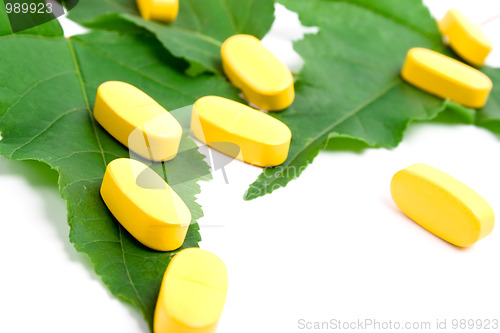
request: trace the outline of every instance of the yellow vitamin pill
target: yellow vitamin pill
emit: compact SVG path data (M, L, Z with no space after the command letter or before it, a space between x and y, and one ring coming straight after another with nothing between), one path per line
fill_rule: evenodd
M154 161L166 161L176 157L182 134L182 128L176 119L152 98L134 86L123 82L110 81L102 84L98 88L94 111L94 117L101 126L120 142L134 152L144 158Z
M101 195L107 207L124 228L142 244L152 249L160 251L172 251L183 245L191 219L191 213L183 201L167 183L153 170L146 165L136 160L123 158L114 160L108 164L100 190Z
M224 307L228 286L228 280L226 267L222 260L210 252L195 248L190 248L181 251L173 257L165 273L156 306L154 321L154 333L214 333Z
M249 35L236 35L226 40L223 44L221 50L223 68L225 73L231 82L237 87L242 90L247 99L251 102L264 110L271 111L283 110L292 104L295 96L294 89L293 77L289 69L267 49L262 44L259 39Z
M409 50L401 74L404 80L413 85L423 90L442 98L454 101L468 107L476 108L480 108L484 106L492 89L492 81L484 74L474 68L456 60L431 50L420 48L413 48Z
M492 49L492 45L484 33L482 32L481 27L473 22L462 13L454 9L450 9L439 23L439 27L442 34L448 38L449 44L455 51L459 55L469 63L476 66L482 66L486 58Z
M275 166L284 162L287 157L291 139L291 133L288 127L280 121L264 113L242 104L225 98L213 96L207 96L196 101L193 107L191 123L191 128L194 136L205 144L226 154L250 164L264 167ZM240 149L233 149L236 144Z
M494 213L487 201L469 187L445 173L429 166L422 164L417 164L396 173L391 182L391 192L394 202L407 216L432 233L450 243L462 247L469 247L492 232L494 225Z
M144 19L149 20L157 21L166 23L170 23L174 22L177 17L179 8L179 4L178 0L137 0L137 4L141 15Z

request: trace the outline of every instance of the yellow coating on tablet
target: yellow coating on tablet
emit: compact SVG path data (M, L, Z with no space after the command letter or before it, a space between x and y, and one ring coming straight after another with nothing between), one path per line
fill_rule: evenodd
M168 161L176 156L182 135L182 128L176 119L152 98L134 86L123 82L110 81L102 84L98 88L94 111L94 117L101 126L120 142L134 152L144 158L154 161Z
M114 160L108 164L100 190L103 199L107 207L122 226L134 237L145 246L158 251L172 251L182 246L191 220L191 213L183 201L167 183L153 170L143 163L131 159L122 158Z
M466 185L445 173L432 167L422 164L417 164L396 173L391 182L391 192L394 202L407 216L432 233L450 243L460 247L469 247L492 232L495 218L493 210L486 200Z
M210 252L195 248L189 248L181 251L173 257L165 273L156 306L154 321L154 333L214 333L224 307L228 286L228 280L226 267L222 260Z
M461 62L431 50L422 48L413 48L409 50L401 74L404 80L413 85L425 91L442 98L451 100L467 107L476 108L480 108L484 106L492 89L492 82L490 78L476 69Z
M283 110L291 105L295 97L293 77L290 70L275 56L267 49L263 46L260 40L255 37L248 35L236 35L227 39L223 44L221 50L223 68L226 75L235 86L242 90L248 100L263 110L272 111Z
M482 66L486 58L492 49L492 45L486 36L482 31L480 26L472 21L462 13L454 9L450 9L444 17L439 23L439 28L442 34L448 38L449 44L455 51L460 56L469 63L475 66Z
M137 4L139 11L141 15L144 19L149 20L167 23L173 23L177 17L179 8L179 0L137 0Z
M206 96L196 101L193 107L191 123L191 130L196 138L209 146L226 154L250 164L263 167L275 166L283 163L287 159L291 138L291 131L284 123L264 113L240 103L220 97L212 96Z

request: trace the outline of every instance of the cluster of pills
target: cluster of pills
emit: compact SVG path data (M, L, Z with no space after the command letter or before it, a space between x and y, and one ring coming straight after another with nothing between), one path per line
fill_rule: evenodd
M123 227L142 244L157 251L172 251L182 247L192 218L188 207L162 177L144 163L131 159L122 158L111 161L107 166L101 188L101 195L108 208ZM451 243L463 247L470 246L491 232L494 225L494 214L488 203L470 188L443 172L422 164L417 164L397 173L391 183L391 193L396 204L406 215L431 232ZM227 272L224 263L212 253L191 247L176 254L166 270L156 306L154 321L154 333L213 333L223 309L227 292ZM286 160L292 136L290 129L283 123L263 112L235 101L216 96L206 96L197 100L192 107L191 131L198 140L228 155L254 165L264 167L280 165ZM104 82L98 89L93 115L101 126L120 142L142 158L155 162L169 161L177 156L183 129L176 119L151 97L132 85L122 82ZM237 35L225 40L221 49L223 70L233 85L240 89L250 103L265 111L283 110L292 104L294 99L294 83L291 71L253 36ZM483 107L492 88L491 80L479 71L458 61L427 49L415 48L409 51L401 75L408 82L435 95L472 107ZM472 64L478 66L483 63L491 47L479 28L458 12L450 11L440 24L441 30L457 53ZM140 13L146 19L172 23L178 14L178 0L137 0Z
M468 247L491 233L494 226L494 213L487 201L467 186L450 176L427 165L418 164L396 173L391 183L391 194L398 207L409 217L432 233L452 244L462 247ZM409 83L439 97L447 99L472 108L481 108L486 104L493 85L489 77L471 66L434 51L422 48L414 48L409 51L400 75ZM456 53L466 61L475 66L481 66L492 49L491 44L478 26L457 10L451 9L439 23L440 31Z
M409 83L419 88L444 99L448 99L471 108L482 108L486 103L493 86L490 78L476 69L462 62L428 49L422 48L411 48L408 53L400 75ZM474 66L482 66L492 48L491 44L480 28L461 13L453 9L448 12L439 25L442 34L448 40L449 44L457 54Z
M166 181L147 165L137 160L119 157L107 165L100 192L104 202L117 221L135 238L145 246L158 251L173 251L181 247L184 242L192 217L188 207ZM224 263L212 253L197 248L183 249L174 256L165 273L157 302L154 319L154 333L214 333L223 309L227 292L227 272ZM263 112L238 102L217 96L205 96L195 102L192 109L191 130L195 138L209 146L233 157L256 166L267 167L282 164L287 158L292 135L290 130L285 124ZM139 89L125 82L109 81L98 86L93 118L111 135L135 154L152 163L169 161L176 157L182 137L183 129L177 120L155 100ZM289 69L269 51L254 36L236 35L224 42L221 51L223 68L229 80L240 89L249 102L265 111L275 111L284 109L291 105L294 99L294 88L293 77ZM138 0L138 6L143 18L170 23L175 20L178 10L178 0Z

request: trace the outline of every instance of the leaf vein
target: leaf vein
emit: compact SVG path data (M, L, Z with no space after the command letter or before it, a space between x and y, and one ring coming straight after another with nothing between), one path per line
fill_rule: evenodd
M227 0L221 0L221 2L223 6L227 12L229 17L229 19L233 28L234 33L238 33L238 30L235 18L232 13L229 6L226 1Z
M186 28L179 26L173 26L172 29L175 30L179 30L184 32L185 33L192 34L218 47L222 47L222 42L214 38L195 30L190 30ZM190 44L186 43L186 44L182 46L191 46ZM211 53L205 51L204 53L209 54ZM204 50L200 48L199 51L204 51Z
M16 105L31 91L42 84L60 76L63 76L74 72L72 71L67 71L59 73L58 73L36 82L25 90L24 92L20 94L13 104L11 104L0 118L0 121L4 118L7 113Z
M139 301L144 313L146 313L146 308L144 303L135 285L132 281L132 280L127 264L124 247L123 246L122 236L123 232L123 228L120 224L119 227L119 237L120 235L119 241L121 248L124 267L128 278L131 283L132 288L135 294Z
M301 156L302 152L308 148L313 143L317 142L327 134L333 131L335 127L336 127L348 119L354 116L396 86L402 81L398 76L396 79L390 82L390 84L380 91L367 101L361 104L356 108L342 117L331 125L327 127L316 135L311 138L303 147L303 148L296 153L292 156L291 160L286 163L287 166L291 165L297 158ZM263 182L268 184L270 182Z
M197 99L197 97L193 95L191 95L183 91L178 89L171 85L169 85L150 76L140 72L136 69L124 63L122 63L95 49L80 41L80 44L96 53L97 53L113 62L137 74L142 77L150 80L171 90L179 93L188 97L195 99Z
M85 85L80 70L80 65L75 52L71 39L68 39L68 43L73 61L76 69L77 69L77 74L80 81L82 93L86 101L88 114L91 120L92 126L99 148L101 152L104 165L105 168L107 165L106 159L104 154L104 150L101 144L94 118L92 116L89 103L87 94L85 90ZM146 313L146 308L140 295L137 290L133 281L130 275L123 246L122 236L123 228L120 224L118 227L119 231L120 239L119 239L121 247L122 252L123 266L127 274L128 279L143 309L143 312ZM82 43L82 45L86 45Z
M98 150L80 150L82 151L78 151L72 152L69 154L58 158L54 160L51 161L54 162L54 163L64 159L66 159L72 156L77 154L90 153L95 153L99 154L102 152ZM123 157L111 151L104 150L104 153L116 156L117 157Z
M194 13L194 17L197 25L197 29L194 29L198 31L201 30L202 26L201 18L200 17L198 13L195 9L191 2L192 1L184 1L184 3L188 4L188 5L193 13Z
M66 188L75 184L82 182L97 180L102 180L102 177L94 177L92 178L85 178L77 180L74 181L65 185L62 190L64 191Z
M10 156L11 159L15 157L13 156L20 150L24 148L30 144L46 132L56 123L67 115L80 110L85 109L81 107L78 108L75 108L67 111L61 114L53 120L43 129L38 133L20 146L13 150Z

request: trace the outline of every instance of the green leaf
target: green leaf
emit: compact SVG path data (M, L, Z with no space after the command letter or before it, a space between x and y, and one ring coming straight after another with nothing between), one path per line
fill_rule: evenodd
M269 30L274 19L274 0L181 0L178 17L174 23L169 25L145 20L140 17L137 9L135 0L86 0L80 2L78 6L70 12L69 18L88 27L125 30L130 28L130 24L153 33L158 39L174 56L187 60L190 65L188 73L194 75L206 71L222 73L221 65L220 50L223 41L234 34L251 34L261 39Z
M481 126L485 127L495 132L500 133L500 68L485 67L480 70L484 73L493 81L493 88L490 96L487 103L483 109L479 110L477 120L477 124Z
M10 159L39 161L47 164L59 173L59 190L67 204L70 238L76 249L87 254L104 282L113 294L138 308L151 326L155 304L163 274L174 252L155 252L143 246L124 230L108 211L98 193L107 163L116 158L128 156L128 151L101 128L91 116L97 86L104 81L117 80L128 82L143 90L169 110L191 105L198 98L209 93L237 99L237 91L222 78L208 75L190 78L176 69L178 61L170 56L156 40L149 35L121 35L117 33L100 31L67 39L61 36L46 37L37 35L7 35L0 37L0 127L1 134L0 154ZM196 222L204 213L194 199L200 190L197 180L208 178L209 168L185 129L178 157L170 162L153 165L159 174L164 175L192 212L193 220L183 247L197 247L200 239ZM184 124L189 121L189 113L181 112L175 115Z
M404 131L410 122L417 120L430 120L450 104L408 85L401 79L399 74L408 50L413 47L424 47L445 52L435 21L420 0L380 0L376 1L362 0L281 0L282 4L297 12L303 24L307 26L319 26L319 32L315 35L309 35L295 44L295 48L305 61L300 80L296 85L296 100L290 108L280 113L271 114L288 125L292 131L292 141L288 158L280 167L266 168L245 194L245 200L254 199L284 186L299 175L331 138L337 137L352 138L363 141L373 147L394 147L401 141ZM463 114L470 113L463 108ZM462 109L455 104L455 108Z

